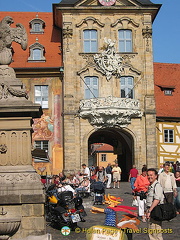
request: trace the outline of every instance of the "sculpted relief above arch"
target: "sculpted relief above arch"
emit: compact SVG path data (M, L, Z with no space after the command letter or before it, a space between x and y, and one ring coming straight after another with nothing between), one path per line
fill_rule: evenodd
M117 19L113 24L112 22L111 27L115 27L116 25L121 24L123 28L127 28L129 24L130 25L131 23L132 26L137 28L138 26L139 28L139 24L134 21L135 20L128 18L130 17L123 17L119 19Z
M95 24L96 24L100 27L104 27L105 25L105 24L101 22L97 19L93 17L89 16L90 17L86 17L86 18L81 20L77 25L76 23L76 27L80 27L84 24L85 24L89 27L87 28L92 28L92 25Z

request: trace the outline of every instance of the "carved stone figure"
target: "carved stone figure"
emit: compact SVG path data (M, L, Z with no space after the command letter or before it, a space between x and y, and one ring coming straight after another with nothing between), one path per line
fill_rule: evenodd
M113 41L110 39L105 38L104 40L107 45L106 50L101 53L101 55L97 54L94 56L94 60L97 65L98 65L98 69L102 74L106 76L107 81L109 81L113 75L117 77L120 77L120 75L123 69L122 64L122 57L118 56L115 51L115 46L114 48L115 41Z
M27 34L25 29L23 25L19 23L17 25L16 23L16 28L12 28L10 27L13 22L14 22L12 18L13 17L7 16L0 21L0 100L6 100L11 98L15 99L22 98L22 97L28 99L28 97L23 85L21 81L16 78L16 75L14 69L8 66L12 61L13 50L12 47L12 42L14 41L20 44L23 50L26 50L27 46Z
M0 153L6 153L7 152L7 148L6 144L0 144Z
M13 41L14 41L20 44L23 50L26 50L27 46L27 34L25 29L23 25L19 23L17 25L16 23L16 28L11 28L10 25L14 22L12 18L13 17L7 16L5 17L4 17L0 23L0 65L7 65L11 63L12 59L12 48L11 46Z

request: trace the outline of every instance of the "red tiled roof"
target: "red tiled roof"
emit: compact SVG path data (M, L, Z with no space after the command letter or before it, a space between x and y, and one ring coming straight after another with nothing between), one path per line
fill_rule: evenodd
M13 46L14 53L13 58L14 62L12 62L9 66L13 68L30 68L37 67L35 68L42 67L40 68L53 67L57 67L62 66L62 57L60 47L61 49L60 39L61 33L59 29L53 27L53 18L52 13L40 12L39 13L35 12L0 12L0 21L6 16L10 16L13 18L14 22L10 27L15 28L17 23L21 23L26 29L28 36L28 46L26 50L22 50L20 44L13 42L12 46ZM36 38L38 38L38 42L45 47L45 54L46 62L28 62L29 52L29 46L35 43L36 43ZM30 33L30 28L31 30L29 23L32 19L34 19L37 18L42 19L45 23L44 34L34 34ZM38 15L37 17L35 16Z
M154 63L154 73L155 91L156 111L157 117L163 117L180 118L180 64L160 63ZM174 90L173 88L172 96L166 95L164 93L163 88L172 88L173 85Z
M103 145L96 149L96 152L113 152L114 148L113 150L113 146L107 144L103 144Z

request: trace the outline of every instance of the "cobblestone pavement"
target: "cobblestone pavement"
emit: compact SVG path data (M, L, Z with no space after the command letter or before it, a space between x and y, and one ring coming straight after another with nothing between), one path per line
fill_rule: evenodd
M82 230L80 233L71 232L69 236L63 236L60 231L61 230L55 229L54 229L50 226L47 225L47 233L53 234L52 235L52 239L54 240L58 240L62 239L69 240L73 239L74 240L86 240L86 235L85 230L92 226L97 225L103 225L105 217L103 213L95 214L91 213L90 211L91 207L93 204L93 197L83 198L83 204L86 210L87 214L86 218L86 222L82 222L78 223L78 226L82 228L83 232ZM171 221L167 222L167 221L163 222L163 228L164 232L170 232L168 233L164 233L163 235L163 239L166 240L176 240L180 239L180 216L179 214L176 218ZM127 182L122 182L120 188L121 189L106 189L106 194L110 193L110 194L118 197L119 196L124 199L123 205L131 206L132 202L132 197L131 193L130 184ZM147 227L147 223L140 222L142 223L139 226L139 233L133 233L133 240L148 240ZM122 213L118 213L118 219L121 219L122 215ZM105 205L101 206L97 206L104 208Z

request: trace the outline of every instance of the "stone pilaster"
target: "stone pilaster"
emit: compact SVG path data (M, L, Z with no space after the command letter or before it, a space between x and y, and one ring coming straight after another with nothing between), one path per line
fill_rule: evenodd
M11 222L17 220L21 222L17 232L11 238L23 238L29 235L38 235L45 234L45 230L44 207L45 197L42 184L40 180L40 177L36 172L32 166L32 157L31 153L32 145L31 140L32 142L32 119L40 117L42 114L42 110L39 104L34 104L28 100L28 97L24 87L21 81L15 77L13 69L6 66L6 74L2 71L0 77L0 155L0 209L3 209L3 214L0 218L7 222ZM4 69L4 66L0 66L0 68Z

